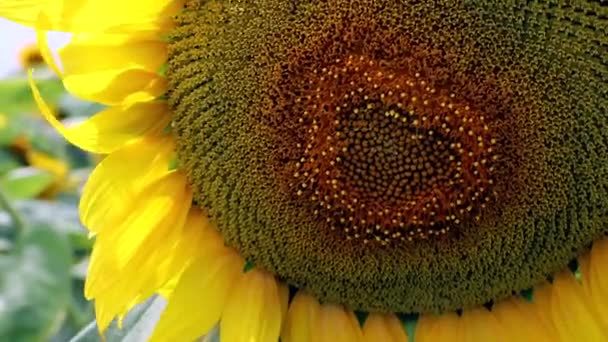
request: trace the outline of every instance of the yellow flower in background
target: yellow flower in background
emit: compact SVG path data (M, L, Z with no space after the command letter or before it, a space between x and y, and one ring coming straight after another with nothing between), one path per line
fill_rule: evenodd
M41 198L53 198L59 193L76 187L75 183L69 179L69 165L64 161L58 158L56 158L46 153L39 151L33 147L30 141L24 136L19 136L10 144L10 148L19 154L25 161L29 165L39 170L45 171L53 176L53 181L40 195Z
M600 341L608 339L608 279L602 269L608 261L608 115L605 19L608 8L592 1L570 7L565 1L550 5L501 2L364 1L296 2L281 1L59 0L36 1L6 0L0 4L0 16L38 29L74 32L73 40L59 52L65 88L79 97L110 106L81 125L68 128L56 120L34 87L34 93L48 121L72 143L90 152L109 154L91 174L79 205L82 221L96 237L86 285L86 297L95 300L98 327L103 332L112 320L155 293L162 292L168 302L151 339L157 341L192 340L208 332L219 321L221 341L375 341L408 341L401 314L418 313L414 341ZM524 298L522 291L531 289L533 294Z
M40 195L41 198L53 198L59 193L68 190L76 188L76 182L69 179L69 166L65 161L38 150L32 144L29 138L25 135L18 135L11 140L7 147L13 152L20 157L24 163L37 169L47 172L53 176L53 181ZM0 130L9 126L9 118L7 115L0 113ZM56 116L57 110L48 109Z
M44 64L44 59L39 48L37 44L28 44L20 49L18 57L21 67L25 70Z
M8 119L6 115L1 113L0 114L0 129L7 127L8 123Z

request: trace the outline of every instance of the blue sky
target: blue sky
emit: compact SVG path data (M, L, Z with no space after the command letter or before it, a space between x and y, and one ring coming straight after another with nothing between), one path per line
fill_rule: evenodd
M18 25L4 19L0 18L0 77L5 77L19 68L18 57L18 52L20 48L30 43L36 43L35 33L33 29ZM54 32L49 34L49 42L52 48L56 48L64 44L68 39L68 35L64 33L58 33Z

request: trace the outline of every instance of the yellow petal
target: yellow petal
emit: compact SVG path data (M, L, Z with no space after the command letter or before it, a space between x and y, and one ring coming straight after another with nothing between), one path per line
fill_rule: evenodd
M379 341L394 342L407 342L408 338L405 332L401 322L394 314L384 314L372 313L367 318L363 327L364 342L375 342Z
M83 99L108 105L117 105L123 103L130 104L138 102L152 101L165 92L167 85L166 79L156 73L138 69L125 68L118 70L104 70L85 74L65 75L63 81L65 88L74 95Z
M66 75L80 75L93 73L97 71L104 70L139 69L154 72L158 71L161 66L167 59L167 43L159 39L152 39L142 38L128 34L86 33L81 34L74 34L70 42L59 50L59 55Z
M528 303L522 298L519 296L503 300L494 305L492 309L492 313L500 324L505 337L509 341L527 341L531 342L542 341L556 341L555 333L547 327L545 323L541 320L532 304Z
M62 76L61 72L53 57L50 47L48 43L48 32L43 30L37 29L36 31L36 35L38 43L38 47L43 58L45 62L58 77Z
M557 275L552 286L552 291L550 312L555 327L561 341L608 341L608 331L604 331L600 323L595 316L591 307L589 301L580 285L569 270L565 270Z
M29 165L41 170L47 171L54 176L54 180L39 196L43 198L53 198L58 193L68 189L70 185L68 181L69 166L63 161L59 159L56 159L50 156L32 149L27 149L25 156Z
M58 159L55 159L50 156L40 152L33 150L28 150L26 153L26 159L30 165L42 170L47 171L52 174L58 178L62 178L66 176L69 170L69 166L64 162Z
M166 82L164 78L158 74L158 70L167 58L167 43L158 38L154 39L144 38L127 34L85 33L74 35L71 41L58 51L64 70L64 87L77 96L92 101L113 105L123 102L133 103L151 100L165 92Z
M94 233L99 232L113 220L131 212L131 207L142 188L168 173L169 161L173 151L173 142L168 138L144 138L126 146L105 158L92 172L83 190L79 208L82 223Z
M314 335L313 331L317 328L321 307L317 300L312 296L300 290L295 296L289 306L287 313L286 320L281 335L281 341L286 342L317 342L313 340Z
M204 214L195 206L191 207L183 227L183 232L179 232L179 246L171 256L175 259L175 263L171 264L172 269L167 272L170 277L156 292L157 292L166 299L173 293L182 273L200 254L201 249L207 247L209 238L213 238L220 235L214 231L215 234L209 234L212 229L208 217ZM223 244L218 244L213 248L207 248L206 251L218 251L222 248L224 248Z
M533 297L531 305L539 320L546 329L551 332L555 335L557 335L553 320L551 316L551 300L553 288L549 282L546 281L539 285L534 288Z
M461 330L464 342L508 342L505 338L505 333L494 316L484 307L478 307L473 309L465 310L464 311L460 319Z
M145 258L145 253L140 254L143 244L155 251L175 244L180 237L186 217L191 205L189 201L192 197L191 191L187 189L185 176L181 172L173 171L146 186L140 193L133 197L133 202L127 205L128 210L122 211L122 215L108 218L108 225L97 237L93 254L98 257L91 261L87 283L92 295L106 288L97 283L111 284L115 277L102 278L96 276L97 272L101 273L121 270L136 258Z
M70 137L72 143L82 149L90 152L103 154L112 152L132 141L146 135L159 135L169 124L171 118L170 111L166 102L157 102L137 103L133 105L129 105L114 107L110 108L98 113L81 124L73 127L67 128L66 132Z
M313 336L312 341L327 342L358 342L363 341L363 335L359 324L353 311L342 306L331 304L322 305L319 313L319 317L317 321L317 327L313 327Z
M109 153L135 139L147 134L153 135L159 133L168 123L170 119L169 110L165 102L157 102L128 104L108 109L95 115L81 124L73 127L66 127L57 120L53 112L42 98L30 72L29 78L34 97L45 119L71 143L85 150L96 153Z
M463 336L461 332L460 319L456 313L452 312L439 315L421 315L416 325L415 336L415 342L434 342L438 341L447 342L457 341L458 342L463 341Z
M594 242L592 249L589 253L580 258L579 262L581 266L583 279L583 286L585 293L596 316L602 325L603 329L608 331L608 314L606 311L608 307L608 272L606 272L606 265L608 265L608 239L604 238Z
M220 325L220 340L236 342L265 341L278 341L281 325L281 308L276 279L270 274L257 268L243 274L237 281L231 292L223 313Z
M225 305L227 297L242 271L243 261L233 250L222 249L218 251L202 251L201 255L186 269L169 298L167 307L162 314L151 339L152 342L179 341L191 341L207 333L219 320ZM216 241L215 244L223 246L223 241Z
M135 304L147 298L170 280L179 260L184 234L184 224L191 205L192 193L187 189L185 176L178 171L174 171L161 178L144 189L128 207L129 212L118 220L108 222L108 228L98 235L92 254L85 286L85 296L90 299L95 299L98 314L97 320L100 330L104 329L116 315L123 315Z
M281 317L282 327L280 328L283 328L287 315L289 300L289 288L287 284L283 282L279 282L278 285L278 293L281 310Z
M155 32L166 30L172 26L171 16L183 7L183 1L169 0L134 0L128 1L114 0L4 0L0 4L0 16L29 27L35 27L39 24L38 28L45 30L76 32L91 32L105 30L110 30L116 32L149 31ZM42 14L45 19L41 24L37 19Z

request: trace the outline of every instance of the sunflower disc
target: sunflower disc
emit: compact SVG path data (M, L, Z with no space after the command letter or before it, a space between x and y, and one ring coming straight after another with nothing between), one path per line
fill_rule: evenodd
M598 3L579 2L580 11L563 11L560 6L537 3L521 8L517 1L245 1L191 1L176 19L177 27L172 31L167 72L178 152L194 191L197 205L208 212L228 243L253 262L294 286L307 289L322 300L368 311L433 312L471 307L506 297L533 286L559 270L608 229L608 28L593 9Z

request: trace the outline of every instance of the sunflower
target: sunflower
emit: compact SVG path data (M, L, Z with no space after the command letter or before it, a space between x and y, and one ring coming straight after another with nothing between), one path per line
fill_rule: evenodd
M14 139L9 146L12 151L24 161L24 163L35 168L49 173L54 178L50 185L37 196L44 199L51 199L56 197L59 193L76 188L75 182L69 178L69 165L63 160L44 152L38 150L26 136L19 136Z
M14 134L16 126L10 123L12 116L0 113L0 135L5 135L5 151L9 153L10 159L14 158L18 165L24 167L29 166L47 173L52 177L52 181L36 196L43 199L48 199L56 197L59 193L76 188L75 182L69 178L69 167L65 161L59 158L41 150L35 146L31 138L28 134Z
M39 48L37 44L29 44L22 47L19 51L18 57L19 63L24 70L44 64L44 59Z
M37 29L74 32L72 41L59 52L64 86L76 96L110 106L79 126L66 128L47 112L46 119L72 143L88 151L108 154L91 174L80 203L81 219L96 238L86 285L86 297L94 299L100 332L152 294L161 293L168 301L152 336L153 341L194 340L219 323L221 341L573 341L608 341L608 279L602 269L608 260L608 7L596 1L377 1L105 0L3 0L0 15ZM45 105L33 83L34 94L43 110Z

